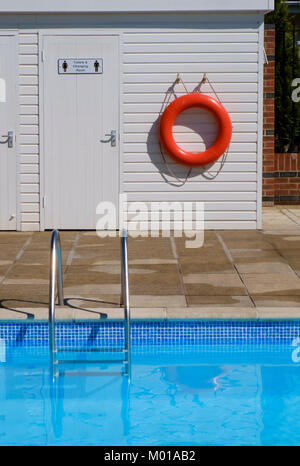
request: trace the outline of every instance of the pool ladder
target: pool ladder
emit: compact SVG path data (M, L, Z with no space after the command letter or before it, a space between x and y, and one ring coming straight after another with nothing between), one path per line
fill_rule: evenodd
M130 332L131 328L130 313L129 286L128 257L128 241L126 229L122 231L121 240L121 299L120 304L124 309L124 339L125 343L123 349L108 348L72 349L68 348L62 349L57 349L56 344L56 328L55 313L56 291L56 285L57 283L58 305L64 305L63 280L62 275L61 244L59 230L53 230L51 238L50 253L50 273L49 296L49 342L52 373L52 378L61 375L101 375L106 376L122 375L127 376L129 381L131 377L131 339ZM123 363L125 370L112 372L104 371L91 372L58 371L58 364L75 364L73 363L88 364L103 364ZM96 360L78 359L64 360L56 358L59 352L69 353L74 352L123 352L125 357L122 359L102 359Z

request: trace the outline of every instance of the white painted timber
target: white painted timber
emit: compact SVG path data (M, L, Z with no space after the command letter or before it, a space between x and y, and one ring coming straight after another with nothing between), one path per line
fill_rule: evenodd
M96 212L99 202L110 201L118 208L119 181L119 87L119 37L110 35L54 35L47 33L43 35L44 56L42 64L43 70L41 85L43 92L42 130L43 138L43 169L41 170L43 183L43 195L46 199L44 209L44 225L46 229L95 229L98 218ZM99 57L98 61L103 60L103 73L75 74L59 74L57 70L57 62L72 57ZM116 144L110 144L108 136L112 130L116 132ZM95 59L91 62L94 69ZM23 138L29 139L27 135Z
M253 0L250 2L246 0L210 0L210 2L203 0L174 0L170 2L167 0L154 0L148 1L128 0L125 2L122 0L114 0L112 3L105 0L65 0L62 2L59 0L44 0L42 3L35 0L11 0L8 2L5 0L0 0L0 12L11 13L68 13L74 13L78 12L82 13L91 12L99 13L104 12L186 12L190 11L197 12L203 12L208 11L212 12L223 11L271 11L274 7L274 0Z
M16 135L18 130L18 123L16 111L17 107L16 85L17 81L16 77L17 73L17 38L14 33L8 34L0 34L0 76L1 80L0 117L0 194L0 229L5 230L15 230L17 226L17 149L16 145L17 141ZM7 137L9 131L13 131L13 139L11 148L8 146Z
M39 100L38 77L38 33L30 31L21 31L19 35L19 68L19 85L20 107L20 175L21 229L25 231L40 229L39 203L40 199L39 193L40 189L39 184L39 143L38 106Z
M39 38L45 31L69 35L118 34L120 43L120 148L120 191L128 194L128 200L145 202L176 201L205 201L206 228L256 228L257 224L253 214L259 207L259 191L261 184L258 162L259 139L262 129L261 111L258 101L261 90L261 64L260 60L262 36L259 32L262 18L258 12L273 9L273 2L268 0L238 1L213 0L209 2L199 0L166 2L106 2L98 1L32 2L0 1L0 11L17 13L0 17L0 27L19 30L19 162L21 230L41 229L40 205L44 194L40 181L41 141L42 137L39 125L43 96L39 87L42 48ZM190 179L181 188L170 185L171 178L161 155L157 137L158 122L166 93L175 80L179 72L189 92L197 90L205 72L214 89L207 84L201 86L200 91L213 96L215 91L229 113L233 124L233 135L225 163L220 172L221 160L209 167L193 169ZM175 140L187 150L199 151L210 145L216 134L215 121L203 112L187 111L177 119L174 131ZM184 179L188 168L177 165L168 156L167 161L176 175ZM22 15L23 11L47 11L47 15ZM181 84L175 87L176 95L182 95L185 91ZM113 11L136 11L134 15L108 12ZM200 13L187 13L192 4ZM179 8L186 10L185 16L174 12ZM67 15L54 14L64 9L71 13ZM156 12L149 14L142 13L147 7ZM85 14L77 15L70 12L77 12L84 7ZM106 10L107 14L86 14ZM213 180L206 179L211 175L217 175ZM173 10L167 14L159 11Z

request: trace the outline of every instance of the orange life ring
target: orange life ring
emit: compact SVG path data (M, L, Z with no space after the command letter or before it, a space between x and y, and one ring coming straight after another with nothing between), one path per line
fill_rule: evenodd
M180 97L171 102L162 114L159 125L159 139L162 147L167 154L177 162L189 166L200 166L210 164L219 158L226 150L230 142L232 135L232 124L228 113L221 103L212 97L199 93L192 93ZM185 110L194 107L198 107L203 108L213 114L216 119L218 126L218 135L216 140L213 145L203 152L195 153L188 152L179 147L176 143L173 136L173 125L178 115Z

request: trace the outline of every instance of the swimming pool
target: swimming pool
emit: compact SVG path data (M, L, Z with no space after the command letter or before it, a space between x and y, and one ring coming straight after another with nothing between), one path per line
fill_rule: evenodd
M84 374L92 368L85 360L96 356L88 350L96 347L106 349L105 358L115 357L115 349L123 345L123 323L118 321L96 322L57 322L57 346L68 349L81 348L81 353L66 353L70 359L81 358L83 362L75 366L80 375L63 375L74 371L74 363L62 365L62 374L52 381L48 339L48 327L46 322L19 323L7 322L0 324L0 445L141 445L152 446L213 445L300 445L299 401L300 397L300 321L188 321L132 321L132 378L129 384L127 377L109 375L98 377ZM117 364L93 364L93 370L112 371Z

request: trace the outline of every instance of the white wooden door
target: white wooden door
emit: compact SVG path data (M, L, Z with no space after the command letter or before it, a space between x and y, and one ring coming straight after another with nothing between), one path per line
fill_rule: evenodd
M16 143L15 139L17 106L16 99L17 91L16 87L17 65L17 57L16 36L10 36L0 35L0 230L16 230L16 190L17 192L16 179L17 168L16 161ZM8 134L11 135L8 141Z
M96 206L102 201L111 201L118 209L119 179L119 93L120 81L118 36L73 35L52 35L43 37L42 55L43 75L43 156L44 170L44 228L77 229L96 229ZM112 130L116 132L116 144L107 141Z

